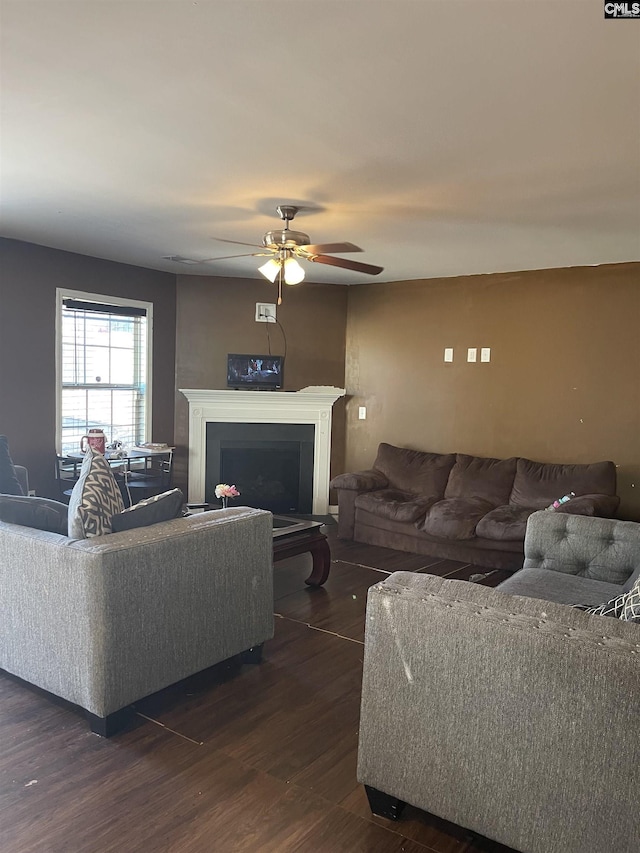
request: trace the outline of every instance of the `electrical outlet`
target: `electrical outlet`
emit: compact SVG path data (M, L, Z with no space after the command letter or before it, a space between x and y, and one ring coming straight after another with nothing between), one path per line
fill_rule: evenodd
M491 358L491 351L489 347L484 347L482 348L481 349L481 362L490 362Z
M270 303L256 303L255 320L257 322L276 322L276 304Z
M469 362L476 362L477 360L477 348L473 347L469 348L468 347L467 360Z
M454 352L453 348L447 347L444 350L444 362L451 363L453 362L454 358Z
M365 406L360 406L358 410L358 418L362 420L365 420L367 415L366 408Z

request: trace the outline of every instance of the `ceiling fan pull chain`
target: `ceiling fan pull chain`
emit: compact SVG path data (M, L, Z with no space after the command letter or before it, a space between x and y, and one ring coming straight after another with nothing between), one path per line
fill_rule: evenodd
M278 293L277 304L278 306L282 304L282 286L283 270L283 266L282 261L279 268L278 281Z

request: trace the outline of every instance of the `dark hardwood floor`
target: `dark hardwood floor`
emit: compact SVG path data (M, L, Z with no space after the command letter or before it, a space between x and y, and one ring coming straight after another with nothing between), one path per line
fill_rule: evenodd
M275 637L265 645L264 661L258 666L235 663L214 668L138 703L135 725L108 741L90 733L81 712L3 673L0 678L0 850L5 853L227 853L234 851L286 853L401 853L509 853L508 849L486 840L472 839L465 830L408 806L398 823L371 816L363 789L355 780L365 607L368 588L394 570L412 570L461 578L496 585L507 573L336 540L336 526L327 525L333 560L327 585L314 590L304 585L310 564L308 554L280 562L275 567Z

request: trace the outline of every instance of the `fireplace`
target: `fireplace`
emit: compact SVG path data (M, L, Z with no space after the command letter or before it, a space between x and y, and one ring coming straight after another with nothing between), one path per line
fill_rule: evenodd
M345 395L345 389L328 386L311 386L296 392L188 389L181 389L189 404L189 501L194 503L203 502L208 489L207 454L207 429L210 424L272 424L279 429L284 425L307 425L313 428L313 458L311 514L324 515L329 512L329 494L332 406L338 398ZM213 486L218 482L229 482L221 477ZM242 505L242 496L235 504Z
M206 461L205 502L216 503L215 486L222 482L235 484L240 492L239 504L269 510L276 514L312 514L314 425L303 424L208 423L206 427Z

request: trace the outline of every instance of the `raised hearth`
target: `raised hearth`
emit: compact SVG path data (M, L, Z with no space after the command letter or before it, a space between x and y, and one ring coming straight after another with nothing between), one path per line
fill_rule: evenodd
M272 392L192 389L180 389L189 402L189 501L195 503L203 502L205 498L207 423L218 423L312 424L314 429L312 506L313 515L327 515L329 506L329 493L332 407L336 400L345 394L345 389L328 386L311 386L296 392Z

